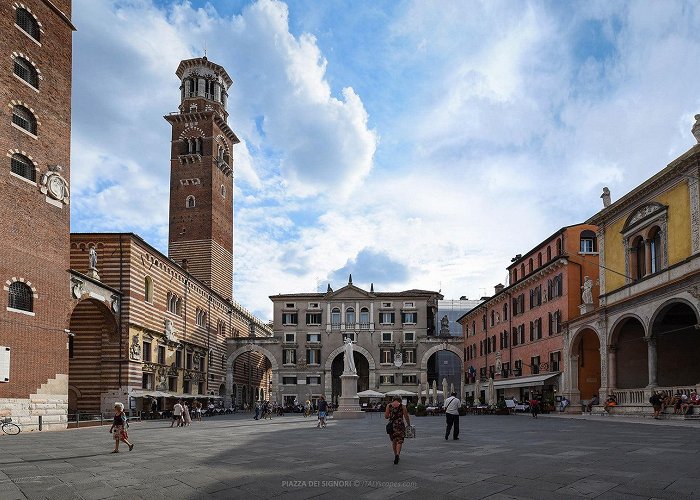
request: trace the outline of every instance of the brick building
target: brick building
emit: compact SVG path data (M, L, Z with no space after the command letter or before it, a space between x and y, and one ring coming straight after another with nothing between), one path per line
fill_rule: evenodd
M68 386L67 331L71 305L67 291L69 260L69 201L72 37L71 0L23 0L19 2L8 1L0 2L0 44L5 62L0 70L0 106L2 110L0 147L6 156L0 174L0 233L3 243L0 274L6 299L0 313L0 416L10 415L27 430L38 428L40 416L44 429L65 427Z
M493 378L498 397L524 398L532 391L548 398L553 397L562 383L560 375L563 370L563 328L565 323L592 308L597 296L598 265L596 227L586 223L562 228L525 254L516 256L508 269L510 286L497 285L493 296L460 318L464 334L465 366L469 385L466 389L477 397L482 396L489 378ZM583 305L581 289L586 283L591 295Z
M70 413L108 411L115 400L128 401L132 412L148 408L155 398L160 409L169 409L178 398L222 398L228 405L233 397L239 405L265 396L270 384L270 365L261 353L247 353L232 369L233 387L226 391L227 358L226 343L228 338L272 335L272 329L233 300L233 145L239 141L227 124L226 99L231 80L225 69L204 57L182 61L175 73L181 81L181 99L178 111L165 116L172 128L169 256L164 255L134 233L72 233L70 247L73 298L78 301L70 319Z

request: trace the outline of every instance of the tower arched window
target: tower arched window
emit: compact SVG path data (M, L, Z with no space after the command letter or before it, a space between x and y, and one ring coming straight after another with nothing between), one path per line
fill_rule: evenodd
M191 195L186 198L186 208L194 208L196 203L195 198L193 195Z
M561 255L562 253L562 243L561 239L557 239L556 242L556 252L557 256Z
M37 123L36 119L31 111L27 108L18 104L13 107L13 115L12 122L19 127L29 132L34 135L38 134L37 133Z
M35 40L38 42L40 41L40 27L38 22L30 12L24 8L18 7L16 10L16 25Z
M513 271L513 282L517 282L518 278L518 271L519 270L515 269Z
M18 153L14 153L11 158L11 172L15 174L25 178L31 181L36 182L36 170L34 164L25 156Z
M346 309L346 323L347 325L351 325L355 323L355 312L354 308L350 307L351 308Z
M39 80L38 73L35 67L27 60L21 57L16 57L14 60L14 74L38 90L39 84Z
M548 262L550 261L552 257L551 256L551 248L549 245L546 250L546 257Z
M504 321L508 319L508 305L506 302L503 306L503 319Z
M525 274L525 266L523 262L520 267L520 272L521 278L524 278Z
M202 150L202 139L200 138L196 138L195 141L195 152L198 154L200 154Z
M339 308L334 308L331 313L331 324L334 326L339 326L341 323L341 312Z
M8 307L14 309L29 312L33 312L33 293L31 288L27 284L20 281L15 281L9 285L8 298Z
M368 328L370 321L370 315L369 310L365 307L363 307L362 309L361 307L359 319L360 323L363 328Z
M542 254L540 251L538 254L537 260L537 264L538 268L542 266Z
M533 260L534 259L530 258L528 264L528 271L530 274L533 270Z
M150 276L146 276L144 280L144 293L145 301L149 303L153 303L153 289L154 287L153 280Z

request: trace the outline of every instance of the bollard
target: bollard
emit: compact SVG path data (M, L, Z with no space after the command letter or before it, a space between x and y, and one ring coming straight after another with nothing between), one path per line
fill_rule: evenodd
M43 423L43 419L42 415L39 415L38 418L39 431L42 431Z
M80 420L80 414L78 411L76 414L76 428L79 428Z

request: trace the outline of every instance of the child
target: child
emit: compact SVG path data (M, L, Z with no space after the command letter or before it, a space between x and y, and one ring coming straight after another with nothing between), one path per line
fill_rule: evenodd
M134 445L128 441L128 436L126 430L128 427L127 419L124 413L124 405L118 401L114 406L115 414L112 425L109 432L113 435L115 442L115 448L111 453L119 453L119 444L121 440L128 445L130 451L133 449Z

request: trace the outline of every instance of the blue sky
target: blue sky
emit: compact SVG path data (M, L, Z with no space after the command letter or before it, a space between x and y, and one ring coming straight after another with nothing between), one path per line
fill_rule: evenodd
M355 284L384 291L414 288L441 290L446 298L478 298L506 279L505 267L516 253L523 253L560 227L585 220L601 208L600 192L607 185L616 200L694 144L690 129L700 106L698 78L700 7L690 2L358 1L257 1L73 0L74 70L71 178L73 231L134 231L166 253L170 130L162 116L177 109L179 94L175 70L180 60L202 55L205 42L209 58L225 67L235 82L229 92L229 123L242 141L235 149L235 299L266 319L272 314L268 295L341 287L352 272Z

